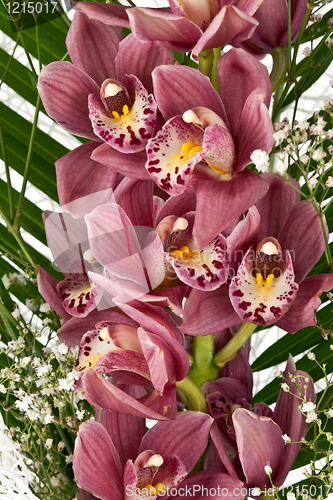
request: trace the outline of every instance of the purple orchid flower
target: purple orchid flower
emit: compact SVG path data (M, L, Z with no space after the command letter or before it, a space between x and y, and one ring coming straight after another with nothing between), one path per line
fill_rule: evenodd
M197 201L195 221L193 231L195 243L201 248L205 246L237 217L263 196L268 187L265 181L245 167L250 161L250 156L254 149L270 150L273 144L273 129L268 110L271 94L271 85L267 70L258 61L239 49L232 49L221 57L218 63L218 74L221 99L206 76L192 68L181 66L160 66L153 71L154 93L155 97L166 123L153 139L148 140L146 169L159 186L173 196L184 192L187 185L195 187Z
M67 49L73 64L64 61L51 63L43 69L39 78L38 87L43 103L48 114L71 133L97 141L104 141L121 153L134 153L144 149L148 139L153 136L155 126L156 106L153 96L149 92L151 88L151 72L157 63L170 64L173 60L172 52L156 41L146 46L136 40L131 34L123 40L121 28L108 26L95 20L91 20L81 12L76 12L66 39ZM149 57L150 62L145 63Z
M177 411L176 388L175 382L181 380L186 376L189 366L188 356L184 348L184 336L179 330L171 313L163 308L134 301L130 304L119 304L123 314L111 309L93 312L85 318L73 318L65 323L58 332L58 337L70 347L80 345L76 369L82 376L77 385L78 390L83 386L88 401L95 406L154 419L175 418ZM147 394L143 393L138 400L123 392L119 384L136 384L147 389ZM104 373L112 376L112 381L117 380L117 386L103 378Z
M127 13L132 31L139 40L144 41L160 40L173 49L183 53L193 49L193 53L196 57L202 50L218 47L243 41L251 37L258 23L252 17L263 0L253 0L249 1L235 0L230 1L220 0L211 1L207 0L169 0L171 9L141 8L128 9Z
M287 45L288 41L288 4L287 0L264 0L252 17L257 20L259 24L255 31L249 39L237 45L242 47L254 55L260 58L271 52L277 47ZM306 0L294 0L291 4L291 42L294 42L297 38L307 10L308 4Z
M226 471L233 477L239 477L244 481L245 487L249 490L256 488L266 491L273 485L277 487L282 485L296 457L301 446L301 439L306 436L308 425L300 407L305 400L314 403L316 398L313 382L310 376L305 372L297 371L293 358L289 356L284 375L284 384L288 384L288 392L281 388L274 412L264 403L257 404L252 408L249 400L246 396L245 385L230 378L222 378L215 381L206 383L204 387L216 423L211 430L212 443L206 459L206 467L217 467L222 471ZM265 471L267 465L273 470L270 479ZM260 449L260 453L255 452Z
M153 500L171 491L177 500L182 497L182 488L187 487L193 494L193 485L201 485L206 488L207 493L198 493L191 496L205 500L218 496L208 494L212 487L223 487L230 491L229 499L236 498L231 492L242 487L242 482L223 473L212 471L205 471L186 478L207 446L212 419L209 415L197 412L180 412L175 421L159 422L145 434L144 419L130 420L120 413L103 411L101 422L89 421L81 424L75 445L73 467L76 480L79 486L102 500L127 500L131 498Z
M326 249L320 219L310 201L300 201L299 192L285 182L281 176L263 173L261 177L267 181L270 187L266 196L250 209L246 217L236 227L227 240L230 269L234 269L234 275L230 285L224 284L217 290L209 293L193 290L186 303L184 311L182 331L187 334L196 335L205 335L244 322L248 322L266 326L273 323L290 333L294 333L300 329L316 324L315 312L321 304L320 295L333 287L333 277L330 273L306 277ZM298 182L288 179L299 190Z

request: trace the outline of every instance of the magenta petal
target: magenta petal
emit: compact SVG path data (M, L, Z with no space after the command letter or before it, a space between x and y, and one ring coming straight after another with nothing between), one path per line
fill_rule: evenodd
M37 282L38 286L38 290L46 302L65 320L70 320L71 316L64 308L58 294L57 289L58 282L48 273L44 269L37 265L38 269Z
M245 166L251 162L250 158L251 154L254 150L259 149L263 151L270 152L274 143L273 135L274 131L268 109L264 102L265 94L260 88L251 93L245 103L240 119L242 126L239 130L237 144L237 158L234 167L235 172L242 170Z
M140 449L142 451L146 449L153 449L156 453L168 455L176 455L185 465L187 472L190 472L204 451L208 443L209 433L213 420L208 414L197 412L188 411L178 413L176 420L167 422L160 422L150 429L143 438Z
M97 323L102 322L107 322L109 326L124 324L138 328L139 325L133 320L121 313L110 308L102 311L94 310L86 318L72 318L68 321L58 330L57 334L60 340L65 343L69 347L74 347L79 345L82 337L88 330L94 330Z
M197 500L206 500L226 498L226 500L243 500L245 494L241 494L247 490L242 489L243 482L238 479L233 478L227 474L215 471L206 470L199 472L187 477L176 489L179 492L171 497L176 500L183 500L187 490L191 492L191 497Z
M154 184L152 180L144 181L140 181L124 178L117 187L115 194L116 203L121 206L134 226L139 227L139 226L152 227L154 226L153 213L153 194Z
M197 202L196 217L193 232L195 241L198 246L202 248L207 244L218 234L265 195L269 187L267 183L256 174L246 168L244 171L233 175L230 180L224 180L222 175L219 179L210 176L204 171L198 170L194 172L191 180L191 184L194 188L196 192Z
M234 138L239 136L239 131L244 127L240 120L245 103L249 95L255 90L262 89L264 94L264 104L269 107L271 96L271 84L267 68L254 57L250 55L242 49L232 49L219 59L218 64L218 75L220 92L221 98L225 106L229 120L230 130Z
M196 336L204 336L240 323L240 318L230 303L228 291L228 285L223 285L215 291L208 292L204 292L197 290L192 290L189 297L185 303L183 318L183 323L180 328L183 333Z
M85 317L94 309L102 298L103 290L97 285L90 283L87 274L79 273L74 273L72 274L68 274L63 281L59 282L57 286L57 290L65 310L73 316L80 317Z
M175 196L181 194L184 190L190 179L195 165L203 158L204 154L201 148L203 133L201 129L193 124L185 123L181 116L176 116L168 121L156 135L155 137L149 140L146 148L147 154L147 162L145 166L149 174L159 187L164 190L169 194ZM199 148L192 147L189 150L183 151L183 146L187 143L192 144L196 144ZM196 149L193 153L192 149Z
M212 426L211 425L210 434L213 442L215 446L221 461L226 470L231 477L238 479L238 476L227 452L224 444L218 427L215 420Z
M175 383L174 384L166 385L162 393L160 393L155 389L143 397L138 400L141 404L147 407L152 411L165 417L172 420L176 418L177 414L177 392Z
M149 369L142 354L133 350L120 350L116 351L110 351L97 361L96 366L96 372L102 374L106 373L114 376L115 379L123 381L129 379L121 373L121 380L118 376L118 373L114 374L112 372L127 372L130 376L133 374L142 377L137 385L151 386ZM89 361L88 356L86 361ZM81 351L81 345L80 347L80 353Z
M260 214L260 229L258 239L259 243L263 239L269 236L276 238L278 238L280 230L287 218L293 206L300 201L300 193L295 189L300 189L298 182L288 175L288 184L280 174L274 174L266 173L259 176L269 183L269 189L266 195L257 202L256 206ZM290 182L292 186L289 185Z
M283 382L289 386L289 393L281 389L279 394L274 412L274 419L280 427L283 433L291 438L291 443L287 444L285 450L284 458L279 471L274 480L275 486L280 486L284 481L294 461L301 446L301 439L305 437L309 426L305 421L305 417L300 410L300 405L303 398L303 394L306 394L306 400L315 403L316 399L316 395L314 385L312 379L306 372L300 371L296 371L296 367L293 359L290 354L284 374ZM296 379L294 384L290 379L290 374ZM302 390L300 391L296 388L296 384ZM304 381L307 377L307 382Z
M175 215L179 217L187 213L195 210L196 203L196 199L195 192L192 188L188 187L182 194L175 197L171 197L166 201L162 205L157 215L156 226L166 217L169 215Z
M94 421L90 420L80 425L79 432L75 444L73 463L73 468L76 481L80 487L105 500L123 500L122 473L119 457L110 437L102 425Z
M133 75L128 75L129 86L133 87L134 97L133 104L128 114L122 114L118 118L110 117L106 112L101 100L93 94L89 95L88 103L89 111L89 115L95 134L115 149L123 153L135 153L144 149L148 141L153 135L155 126L156 109L156 104L152 95L148 93L139 80Z
M79 68L87 74L100 86L108 78L116 78L115 60L118 50L119 43L123 38L121 27L111 27L95 20L91 20L85 15L79 12L76 12L67 35L66 44L70 58L74 65Z
M83 381L87 400L96 407L106 409L112 410L140 417L149 418L157 420L167 420L167 418L145 406L132 397L127 394L93 370L88 370L83 376Z
M133 73L142 83L149 93L153 92L152 78L151 74L154 68L160 65L164 65L173 64L173 52L162 43L157 41L148 42L141 42L130 33L120 44L116 61L117 73L117 79L126 84L126 76Z
M49 116L55 120L68 131L73 134L85 137L94 140L98 140L93 131L88 112L88 96L91 94L99 98L100 91L98 86L91 78L78 68L66 61L53 62L42 69L38 81L38 89L44 106Z
M294 333L303 328L315 325L317 321L315 313L321 304L320 295L325 291L330 291L333 287L333 275L329 274L322 274L320 275L310 276L301 283L296 298L288 312L277 322L277 326L285 330L290 333Z
M177 115L181 115L188 110L199 106L208 108L220 116L225 123L228 122L222 102L218 94L213 87L209 79L196 69L187 66L177 65L172 66L160 66L153 71L154 94L159 108L165 120L167 120Z
M228 259L233 268L233 270L236 274L239 265L249 247L257 245L258 239L258 235L261 225L261 218L256 206L252 206L244 218L238 222L235 228L227 238L227 243Z
M298 290L298 286L295 282L293 268L289 252L286 252L285 261L285 267L278 278L274 277L269 283L264 280L257 282L257 278L253 276L254 258L254 252L251 247L245 255L236 275L232 280L229 289L230 300L236 312L243 320L243 321L265 326L275 323L287 312L296 296Z
M186 18L172 13L165 9L134 8L127 11L130 22L130 25L133 33L139 40L144 42L157 40L163 42L172 49L181 52L185 52L190 50L201 36L202 32L200 28Z
M112 169L127 177L137 179L151 179L145 168L145 164L147 159L145 150L130 155L117 151L108 144L105 143L100 145L93 151L91 159L104 165L111 169Z
M283 249L288 249L292 256L296 280L299 284L314 266L325 250L325 241L319 216L316 211L311 202L305 200L292 207L286 220L279 234L278 239Z
M79 218L90 212L97 206L109 201L117 180L119 176L117 172L97 162L90 159L92 153L100 143L91 141L80 146L56 161L57 186L60 204L63 210L70 213L75 218Z
M175 381L176 364L176 359L170 346L156 335L150 333L139 327L138 332L138 336L145 359L149 369L151 381L158 392L162 392L169 378L171 382Z
M266 485L270 488L270 481L264 469L266 465L270 466L274 475L278 470L283 460L284 450L284 446L281 429L271 418L263 416L258 416L251 411L241 408L234 412L232 417L235 430L239 456L247 482L247 487L258 487L264 491Z
M244 12L233 5L225 5L218 13L212 21L192 51L194 55L198 55L202 50L215 48L216 47L221 47L227 44L239 43L251 37L258 24L256 20Z
M95 2L86 1L83 3L76 2L75 9L83 13L88 16L88 18L96 20L106 25L112 26L119 26L129 28L129 23L127 13L127 7L120 5L103 4Z

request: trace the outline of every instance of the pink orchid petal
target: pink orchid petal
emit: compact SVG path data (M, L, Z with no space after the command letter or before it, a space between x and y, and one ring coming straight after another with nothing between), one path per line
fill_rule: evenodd
M110 169L113 169L123 175L130 178L143 180L151 178L145 169L145 165L147 158L145 150L131 154L126 154L118 151L105 142L96 148L93 152L91 158L93 160L104 165Z
M195 222L193 232L195 241L198 246L202 248L207 244L216 236L265 195L268 189L268 184L255 173L247 169L234 175L230 178L224 180L224 176L214 177L206 170L200 169L196 169L193 174L191 181L191 186L195 188L197 205Z
M237 151L237 158L233 168L235 172L243 170L245 166L251 162L250 156L254 150L259 149L263 151L270 152L274 143L273 135L274 131L268 109L264 103L265 95L261 89L257 89L252 92L247 99L241 114L240 120L242 127L240 128L236 147Z
M123 38L123 34L120 27L111 27L95 20L91 20L85 15L79 12L76 12L67 35L66 44L70 58L74 65L79 68L92 78L99 87L108 78L116 78L115 60L118 50L119 43Z
M239 479L234 467L224 445L221 434L215 420L212 426L211 425L210 433L212 440L217 451L220 459L225 469L229 475L235 479Z
M123 114L118 118L111 118L107 113L100 99L93 94L89 95L89 100L88 104L89 110L89 115L95 134L108 144L117 150L124 153L134 153L144 149L149 138L153 136L155 126L156 104L152 95L148 95L148 93L139 80L133 75L128 75L129 86L132 87L135 94L134 102L128 114Z
M110 437L102 425L92 419L81 424L75 444L73 463L73 467L75 478L79 486L90 492L98 497L107 500L123 500L122 473L120 462L118 454ZM103 467L100 466L103 462Z
M207 414L199 412L187 411L189 412L181 412L177 414L177 418L173 421L165 422L158 423L147 432L141 443L140 450L150 449L154 449L155 453L169 455L176 455L185 465L187 472L190 472L204 451L208 443L209 435L209 431L214 419Z
M175 419L177 415L177 393L175 384L169 384L171 385L166 385L162 393L159 392L155 389L149 393L145 396L139 399L140 403L156 413L162 415L168 419Z
M295 280L299 283L303 280L319 259L325 250L325 242L319 215L318 214L310 201L305 200L300 202L292 207L286 220L279 234L278 238L283 249L287 249L291 252L295 273ZM326 233L328 233L327 226Z
M313 381L309 375L302 371L296 371L296 367L293 359L290 354L288 360L285 371L283 382L289 386L289 392L284 391L281 387L274 412L274 419L281 429L283 433L291 438L291 442L286 445L284 457L283 461L278 472L274 478L274 484L278 486L282 485L293 464L296 457L301 446L301 439L305 437L309 426L305 421L305 417L300 410L303 394L306 394L306 400L315 403L316 399L316 395ZM290 379L290 374L296 379L293 384ZM297 389L296 385L302 390ZM307 382L304 381L307 377Z
M95 329L95 325L100 322L106 322L111 326L121 324L132 326L136 328L139 327L137 323L123 314L110 308L102 311L94 310L86 318L72 318L68 321L58 330L57 334L60 340L65 343L69 347L74 347L79 345L83 336L87 331Z
M103 4L91 1L87 1L83 3L76 2L75 9L83 13L90 19L96 20L106 25L113 26L111 27L118 26L128 28L130 28L127 13L127 7L120 5L107 4Z
M122 351L114 351L106 353L102 358L97 361L96 368L96 372L101 374L105 373L111 375L115 380L128 383L129 384L133 383L137 385L141 385L147 387L151 387L151 379L149 369L142 354L138 352L129 350L124 350Z
M130 22L131 29L136 38L144 42L157 40L163 42L173 50L181 52L187 52L194 46L198 39L202 36L202 32L200 28L186 18L172 13L167 9L134 8L127 11Z
M227 500L243 500L245 489L243 488L243 483L241 480L233 478L227 474L211 470L205 470L189 476L176 488L179 494L176 494L172 497L176 500L182 500L186 491L190 491L192 497L196 500L202 500L221 499L221 496L225 496Z
M167 120L178 115L183 115L184 112L195 107L205 107L216 112L228 126L228 119L222 102L219 95L213 87L209 79L195 68L180 65L164 66L157 67L153 72L154 95L159 108L165 120ZM232 99L235 99L233 94Z
M261 225L261 220L259 212L255 206L251 206L244 218L239 221L235 228L227 238L227 242L228 260L232 267L234 273L236 273L239 265L249 247L257 245L258 239L258 235Z
M152 227L154 226L153 213L153 194L154 184L151 180L145 181L139 181L125 178L117 187L115 194L116 203L121 206L134 226L140 227L138 226Z
M55 162L57 177L57 186L60 204L63 210L70 213L75 218L80 218L91 211L100 204L106 203L110 198L119 176L117 172L97 162L90 159L91 155L99 145L97 142L91 141L76 148Z
M163 204L157 214L156 225L155 227L166 217L170 215L175 215L179 217L186 213L190 212L195 210L196 203L196 199L195 192L192 188L188 187L182 194L175 197L169 197Z
M233 5L225 5L218 13L193 49L193 53L196 57L202 50L211 49L229 44L239 43L251 37L259 23L252 17Z
M71 316L64 308L58 294L57 289L58 282L52 277L49 273L39 266L37 266L38 268L37 282L38 286L38 290L44 299L56 313L60 315L64 320L70 320Z
M315 313L321 304L320 296L323 292L332 290L333 286L333 276L330 274L322 274L308 277L300 284L297 296L290 309L277 323L278 326L290 333L294 333L303 328L314 325L318 322Z
M183 192L190 178L195 165L202 159L203 155L201 144L203 136L202 130L192 124L185 123L182 118L179 116L173 118L166 123L161 131L158 132L154 138L149 140L147 146L147 158L146 169L158 186L172 195L177 195ZM192 144L187 150L183 152L182 147L187 143Z
M219 59L217 68L218 74L219 86L221 98L225 106L229 121L229 129L234 138L238 137L239 131L244 127L240 119L245 103L249 95L255 90L262 89L264 94L264 104L269 107L271 96L271 85L269 75L266 67L255 58L241 49L232 49Z
M179 327L183 333L196 336L204 336L221 330L240 323L240 319L238 315L235 311L230 302L228 292L228 285L223 285L215 291L208 292L204 292L194 289L185 303L183 318L183 324Z
M233 138L227 129L216 123L207 127L205 130L204 136L202 144L205 160L212 169L223 174L232 172L235 158L235 148Z
M285 222L293 206L300 201L300 193L296 190L300 188L298 182L288 175L288 184L280 174L274 174L266 173L259 176L269 183L269 189L266 195L257 202L256 206L260 214L260 229L258 239L260 241L269 236L276 238L278 238L279 233Z
M172 251L166 260L171 263L177 274L179 279L191 287L206 291L214 290L220 287L227 279L229 270L228 262L226 256L226 240L222 235L218 235L207 245L202 249L197 248L193 245L190 245L190 254L188 255L183 253L182 257L174 256Z
M140 417L149 418L157 420L167 420L167 418L145 406L135 399L117 387L109 381L104 379L104 377L93 370L88 370L83 376L83 381L87 400L96 407L106 409L112 410Z
M268 286L264 279L260 285L252 274L254 252L251 247L245 255L236 275L232 280L229 291L230 300L238 315L246 322L258 324L264 326L273 324L287 312L296 296L298 289L298 285L294 281L294 276L293 267L289 252L287 251L286 256L285 269L278 278L274 278Z
M120 44L116 60L117 74L117 79L125 84L126 80L126 75L133 74L139 79L150 95L153 91L152 79L151 74L155 67L162 65L173 64L173 52L161 42L155 41L147 42L140 42L133 34L129 34Z
M264 416L258 416L251 411L242 408L236 410L233 414L232 418L235 430L239 456L243 469L248 487L258 487L264 491L265 486L270 487L270 480L264 469L266 465L269 465L275 474L283 460L284 448L281 429L271 418Z
M86 274L72 273L74 274L67 275L64 280L57 284L57 290L65 310L73 316L80 317L85 317L95 308L101 299L103 291L99 286L90 282Z
M70 133L88 138L94 140L98 140L93 131L88 112L88 97L91 93L95 98L99 98L100 90L96 83L85 73L75 66L65 60L58 62L53 62L43 68L38 79L38 89L44 106L49 116L56 121Z

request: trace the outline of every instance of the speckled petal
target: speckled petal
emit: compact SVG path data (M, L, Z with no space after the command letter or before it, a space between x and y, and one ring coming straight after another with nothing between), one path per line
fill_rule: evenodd
M240 266L237 274L232 281L229 290L229 294L231 302L236 312L244 321L257 324L264 326L272 324L282 317L287 312L296 296L298 289L298 285L294 281L294 273L291 259L288 250L286 253L286 258L285 269L281 274L279 278L274 278L269 286L265 283L257 284L256 278L252 276L253 258L254 252L251 247L246 254Z
M181 117L177 116L169 120L164 126L162 130L158 132L154 138L148 141L147 150L147 154L148 160L146 164L146 169L158 186L172 195L177 195L183 192L190 178L195 165L202 159L203 155L202 151L193 152L192 154L181 151L182 146L186 143L191 143L201 146L203 137L203 133L196 125L185 123Z
M217 289L226 281L229 269L226 253L226 239L221 235L219 235L203 249L192 249L190 256L181 258L174 257L170 255L166 258L173 266L179 278L188 285L196 289L208 291Z
M85 317L96 307L102 297L103 291L99 286L90 283L87 275L82 273L74 273L66 276L65 280L61 281L57 286L57 290L65 310L73 316L80 317Z
M148 95L148 93L139 80L133 75L128 75L129 86L133 87L135 94L135 98L132 107L127 115L123 114L119 118L115 119L108 116L102 104L101 100L92 93L89 97L89 115L95 134L111 146L117 150L124 153L132 153L140 151L144 149L149 138L153 136L155 124L157 106L152 95Z

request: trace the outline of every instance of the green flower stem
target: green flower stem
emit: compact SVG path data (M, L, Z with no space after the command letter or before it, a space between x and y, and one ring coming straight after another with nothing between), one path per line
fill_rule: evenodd
M27 184L29 175L32 157L35 139L37 128L38 117L41 105L41 100L38 94L36 105L33 123L30 138L27 157L25 166L24 175L22 186L19 199L17 210L14 221L13 226L14 231L18 231L19 227L19 222L21 214Z
M15 231L11 224L11 223L10 219L8 215L1 205L0 206L0 214L1 216L4 220L6 222L8 231L12 234L21 248L27 258L27 259L29 263L33 268L34 272L37 274L38 270L34 261L19 231Z
M257 325L250 323L244 323L224 348L221 349L214 357L214 361L217 366L221 368L229 361L232 359L237 352L248 339L251 335L255 329Z
M217 68L217 64L219 59L221 55L221 48L215 48L213 49L214 57L212 69L212 72L211 81L214 88L217 92L218 94L220 93L218 79Z
M272 85L272 92L275 92L283 83L285 79L288 70L289 64L289 54L287 46L282 46L280 47L276 47L271 53L273 61L273 65L270 77Z
M212 76L212 70L214 59L214 54L213 49L208 49L201 51L199 54L199 71L210 78L211 80Z
M218 376L219 368L213 363L214 349L214 334L204 336L195 336L193 340L193 357L194 361L193 364L189 370L188 374L195 383L200 387L207 381L215 380Z
M187 375L182 381L176 382L176 386L179 391L185 395L190 401L192 405L192 410L196 411L206 412L206 403L205 398L202 392L196 383Z

